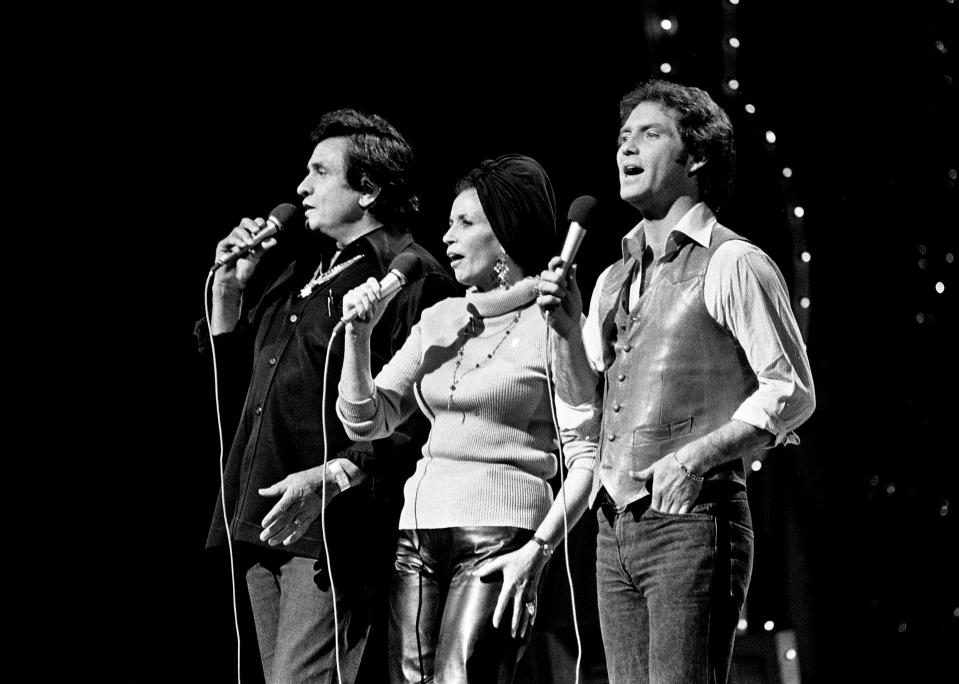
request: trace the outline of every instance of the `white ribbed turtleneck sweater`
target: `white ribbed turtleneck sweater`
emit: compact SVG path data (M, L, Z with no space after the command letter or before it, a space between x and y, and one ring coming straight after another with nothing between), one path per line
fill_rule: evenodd
M405 501L400 520L400 529L422 529L469 526L510 526L535 530L553 503L549 479L555 475L557 442L550 410L545 362L546 324L535 303L535 279L527 278L507 290L467 293L465 297L449 298L424 311L405 344L375 378L376 391L371 399L355 403L338 398L337 411L351 439L366 440L386 437L418 406L431 421L431 429L415 471L404 487ZM593 469L596 444L579 441L572 433L563 437L567 467ZM464 351L459 368L455 368L460 348ZM455 391L451 391L455 369L457 381Z

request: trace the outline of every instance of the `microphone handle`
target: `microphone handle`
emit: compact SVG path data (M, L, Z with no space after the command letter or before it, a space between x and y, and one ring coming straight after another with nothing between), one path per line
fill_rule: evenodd
M224 266L235 262L257 247L263 242L277 234L281 227L275 218L271 215L267 221L267 225L253 237L253 246L244 245L240 246L236 246L227 254L218 258L210 271L213 272Z
M406 277L396 269L392 269L389 273L380 280L380 294L379 301L388 298L400 290L406 285L407 281ZM336 326L338 327L354 320L359 316L355 309L347 315L342 317Z
M562 250L561 257L563 263L556 271L562 278L566 277L586 233L585 229L576 222L571 222L568 234Z

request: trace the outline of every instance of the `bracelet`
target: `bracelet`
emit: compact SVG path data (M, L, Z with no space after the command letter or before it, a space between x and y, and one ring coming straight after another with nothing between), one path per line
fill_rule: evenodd
M672 455L674 460L679 466L687 478L691 479L696 482L701 483L704 481L704 477L699 475L695 474L690 470L681 462L679 460L674 452Z
M553 551L549 544L544 540L535 535L530 539L535 543L540 546L542 554L548 559L550 559L552 555Z

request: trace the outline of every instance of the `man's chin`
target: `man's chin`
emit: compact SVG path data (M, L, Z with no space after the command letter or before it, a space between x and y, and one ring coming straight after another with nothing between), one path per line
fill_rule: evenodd
M306 231L310 233L328 235L326 236L332 237L326 229L322 226L308 221L305 225Z
M627 182L620 185L620 196L624 201L631 202L641 200L643 196L648 194L644 188L636 183L631 183Z

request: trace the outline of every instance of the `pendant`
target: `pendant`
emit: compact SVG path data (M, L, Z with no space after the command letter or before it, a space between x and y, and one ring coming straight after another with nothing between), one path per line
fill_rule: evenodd
M319 267L314 276L299 292L300 298L305 298L310 296L315 288L329 281L350 266L364 257L364 255L360 254L344 262L335 265L322 274Z

